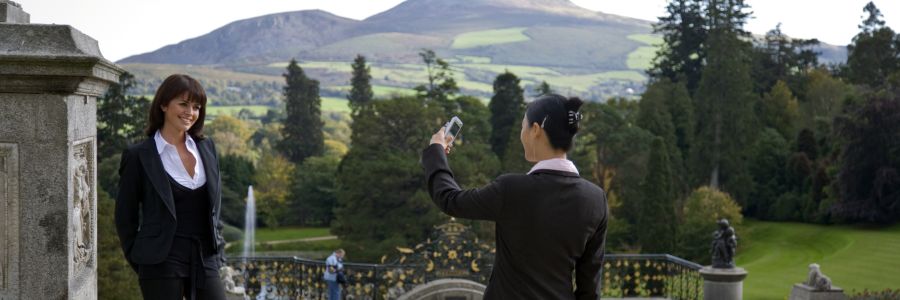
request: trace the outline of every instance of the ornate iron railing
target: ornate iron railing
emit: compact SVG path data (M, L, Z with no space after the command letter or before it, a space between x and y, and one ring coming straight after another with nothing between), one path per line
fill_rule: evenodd
M703 299L703 280L699 272L701 265L673 256L665 254L613 254L605 256L602 279L602 297L630 298L639 297L657 297L671 299Z
M655 297L671 299L702 299L702 279L699 273L700 265L669 255L619 254L610 254L605 257L602 279L602 297L628 298L643 297ZM265 294L266 299L324 299L327 291L323 277L325 265L323 261L311 260L294 257L229 258L228 265L240 273L234 279L237 286L244 286L248 295L253 299L260 294ZM418 285L440 278L426 271L428 266L421 264L369 264L347 263L343 265L349 282L343 292L345 299L395 299ZM487 285L487 278L475 277L464 277ZM490 266L485 266L489 274Z
M411 248L398 247L396 253L382 257L382 264L344 263L344 270L348 282L342 294L345 299L395 299L417 286L439 279L450 278L465 279L487 285L491 273L495 250L492 245L480 241L468 227L453 220L436 227L431 238ZM702 299L702 280L699 273L700 265L669 255L610 254L605 256L602 278L602 293L604 297L630 298L635 297L656 297L672 299ZM264 294L264 299L325 299L327 290L324 278L325 262L295 257L237 257L228 260L228 265L239 274L233 277L236 286L245 288L245 292L255 300L259 294Z
M266 299L326 299L327 288L323 279L325 267L324 261L317 261L293 257L256 257L229 259L228 265L240 273L234 278L236 286L243 286L247 295L254 299L263 293ZM418 285L426 283L425 266L419 265L391 265L344 263L344 271L349 283L343 288L344 299L395 299Z

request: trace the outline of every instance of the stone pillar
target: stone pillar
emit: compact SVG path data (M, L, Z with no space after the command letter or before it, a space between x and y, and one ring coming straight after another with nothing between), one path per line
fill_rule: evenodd
M704 300L742 300L742 283L748 274L746 270L740 267L730 268L714 268L708 266L701 268L700 273L704 280Z
M102 58L97 41L66 25L28 24L29 16L16 4L7 0L0 0L0 299L97 299L96 160L96 101L109 85L117 81L122 69Z

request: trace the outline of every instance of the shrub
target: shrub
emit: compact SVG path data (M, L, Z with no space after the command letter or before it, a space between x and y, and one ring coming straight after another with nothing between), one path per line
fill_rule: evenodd
M243 238L243 232L238 228L229 224L225 223L223 229L222 234L226 242L230 242L241 241Z
M896 300L900 299L900 289L894 290L890 289L879 291L873 291L865 290L860 293L851 295L850 299L853 300Z
M675 254L686 259L703 264L710 264L710 246L712 239L712 235L717 228L716 221L722 218L728 219L732 227L738 227L742 222L741 208L728 194L713 188L705 187L700 187L690 194L684 204L682 224L679 228L678 246Z

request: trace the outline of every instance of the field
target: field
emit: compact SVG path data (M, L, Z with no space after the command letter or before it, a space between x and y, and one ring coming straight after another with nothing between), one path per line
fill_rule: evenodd
M266 114L269 109L274 109L273 107L261 105L250 105L246 106L207 106L207 115L211 116L226 115L236 115L243 109L247 109L251 111L254 115L258 116L262 116Z
M786 299L794 283L798 283L806 280L809 263L818 263L825 274L830 277L835 285L841 287L849 294L867 289L872 290L881 290L889 288L900 288L900 224L886 228L871 228L852 226L828 226L794 223L779 223L748 220L739 233L739 251L737 255L737 264L748 270L749 274L744 283L744 298L752 300L759 299Z
M664 42L658 35L640 34L635 34L633 35L629 35L628 38L635 41L641 42L646 44L646 46L640 46L628 54L626 64L629 69L644 70L649 69L652 65L652 61L655 56L659 46Z
M321 111L325 112L329 111L334 112L351 112L348 105L348 101L346 98L326 97L321 97Z
M465 49L493 45L510 43L527 41L531 39L523 33L528 28L522 27L514 27L516 28L511 28L470 32L464 33L456 36L451 46L454 49Z
M271 109L281 109L275 107L260 105L249 105L245 106L210 106L206 109L209 116L227 115L236 115L243 109L247 109L257 116L262 116L266 115L267 111ZM322 112L349 112L350 110L346 98L328 97L321 97L321 108Z

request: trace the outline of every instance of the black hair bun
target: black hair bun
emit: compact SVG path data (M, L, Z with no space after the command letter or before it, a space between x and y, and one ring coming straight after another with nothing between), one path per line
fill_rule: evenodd
M580 108L583 105L584 101L577 97L571 97L566 100L564 104L565 108L569 111L573 111L577 112Z
M578 131L579 127L579 122L582 118L582 115L579 111L580 107L584 104L584 101L577 97L571 97L564 102L564 106L567 112L568 130L569 128L570 133L574 134Z

